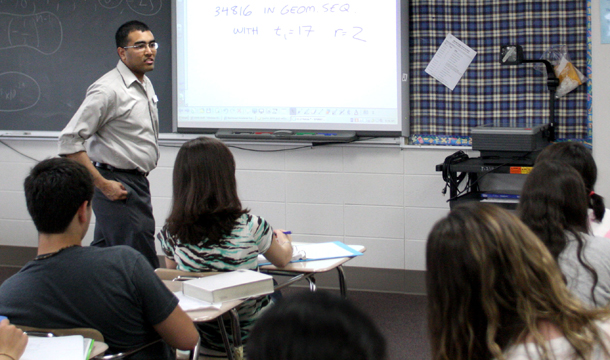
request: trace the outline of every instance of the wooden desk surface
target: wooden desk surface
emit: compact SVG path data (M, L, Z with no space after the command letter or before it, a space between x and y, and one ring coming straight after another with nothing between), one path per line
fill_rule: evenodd
M290 263L286 266L282 268L279 268L271 264L260 266L260 269L264 271L277 270L290 272L307 273L315 273L326 272L334 269L352 259L354 257L344 257L340 258L319 260L313 260ZM366 251L366 247L361 245L347 245L355 250L363 253ZM300 243L294 242L296 246Z

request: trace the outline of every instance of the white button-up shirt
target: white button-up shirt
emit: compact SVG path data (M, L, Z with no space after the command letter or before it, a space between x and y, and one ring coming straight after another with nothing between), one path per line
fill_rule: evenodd
M155 168L159 159L158 136L159 130L158 119L157 98L150 80L144 75L144 81L140 82L127 66L119 60L117 67L104 75L88 88L85 99L59 137L59 155L66 155L86 151L91 160L108 164L120 169L138 169L144 172L149 172Z

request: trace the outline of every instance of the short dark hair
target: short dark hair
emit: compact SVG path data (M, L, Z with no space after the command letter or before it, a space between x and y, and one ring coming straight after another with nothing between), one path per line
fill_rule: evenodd
M93 179L88 170L81 164L68 158L59 157L43 160L33 167L24 182L24 186L27 208L39 233L55 234L64 233L73 219L79 207L87 200L90 206L94 191Z
M216 244L231 233L236 223L237 218L249 210L243 209L237 193L237 188L235 174L235 162L232 154L226 145L217 139L206 137L201 137L189 141L183 144L176 157L173 173L173 196L170 214L167 220L169 234L173 235L182 243L196 244L206 239Z
M247 354L246 358L250 360L307 360L311 359L324 360L381 360L387 357L385 339L373 322L364 312L347 300L325 291L310 292L304 291L282 298L278 303L266 311L257 321L250 335L246 349Z
M144 23L136 20L132 20L120 26L115 35L115 39L117 48L127 46L127 41L129 34L133 31L140 31L144 32L146 31L150 31L149 27Z

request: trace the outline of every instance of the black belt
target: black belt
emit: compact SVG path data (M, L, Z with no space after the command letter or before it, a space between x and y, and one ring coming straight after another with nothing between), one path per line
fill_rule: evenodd
M137 169L120 169L110 165L104 163L96 162L94 160L93 165L98 168L108 170L108 171L126 173L136 175L144 176L148 176L148 172L143 172Z

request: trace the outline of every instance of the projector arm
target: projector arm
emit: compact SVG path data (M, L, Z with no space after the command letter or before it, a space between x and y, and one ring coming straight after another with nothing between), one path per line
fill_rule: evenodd
M556 91L558 87L560 82L558 78L556 77L553 65L549 61L545 59L537 60L525 60L525 59L521 61L524 63L542 63L545 65L548 78L547 81L547 86L550 93L549 106L549 141L555 141L555 109Z

